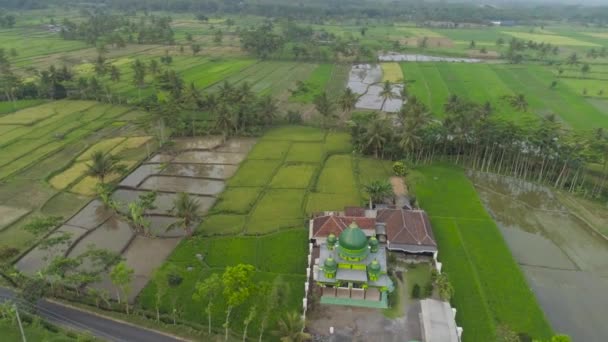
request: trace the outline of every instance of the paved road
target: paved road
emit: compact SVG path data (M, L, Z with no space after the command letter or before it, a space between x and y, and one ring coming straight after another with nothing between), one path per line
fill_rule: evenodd
M70 328L82 331L86 331L104 340L122 342L175 342L181 340L150 330L122 323L96 315L83 311L45 300L41 300L37 306L39 315L43 317L50 322ZM8 289L0 287L0 301L11 300L16 300L14 292Z

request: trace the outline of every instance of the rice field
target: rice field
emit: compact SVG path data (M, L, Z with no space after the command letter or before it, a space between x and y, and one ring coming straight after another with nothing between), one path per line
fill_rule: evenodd
M494 109L494 116L517 122L524 122L528 119L553 113L572 129L590 129L600 127L608 127L608 113L599 110L586 100L581 93L573 90L566 80L559 79L556 89L550 89L551 82L556 79L550 70L542 66L525 66L454 63L401 63L407 84L408 93L421 99L437 117L445 117L443 106L451 94L480 103L489 101ZM516 94L525 94L529 107L528 112L519 112L512 108L502 97Z
M403 74L400 65L397 63L381 63L381 67L383 72L383 76L382 81L385 82L387 81L393 83L401 83L403 80Z
M576 39L569 37L557 35L549 34L540 34L534 33L520 32L504 31L504 33L519 39L522 39L526 41L530 40L538 43L542 43L542 42L560 46L575 46L596 47L601 45L590 42Z

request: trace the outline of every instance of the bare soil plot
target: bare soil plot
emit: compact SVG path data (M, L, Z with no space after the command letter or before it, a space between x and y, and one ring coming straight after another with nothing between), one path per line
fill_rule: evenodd
M221 145L222 141L222 138L218 136L213 137L191 138L182 138L174 139L174 143L173 148L177 150L208 150L213 149Z
M96 228L102 224L107 220L113 215L112 211L106 208L102 202L98 200L93 200L85 207L67 222L68 225L74 226L89 230Z
M96 229L89 233L81 240L76 244L71 247L68 257L75 258L86 252L89 248L102 249L118 254L120 254L129 243L134 236L134 233L129 224L119 219L110 219Z
M2 205L0 205L0 230L5 227L10 225L28 213L30 213L28 209L13 207Z
M157 193L156 200L154 203L155 209L149 210L147 213L159 215L167 215L173 207L176 195L172 193ZM113 193L112 198L120 203L120 211L126 213L128 209L128 203L135 201L141 195L148 193L147 191L124 189L118 189ZM208 212L215 202L215 198L203 196L190 195L190 197L196 200L199 204L199 211L204 214Z
M245 154L241 153L212 152L199 151L190 151L181 153L175 157L172 161L174 163L189 163L212 164L230 164L235 165L240 163L245 158Z
M160 173L164 166L160 164L145 164L140 166L132 172L118 184L121 186L130 187L134 188L139 186L147 177Z
M151 176L144 181L140 187L140 189L152 191L171 192L183 192L200 195L206 195L213 196L219 194L224 188L224 182L215 180L197 179L185 177L155 176Z
M55 257L64 256L71 244L80 237L87 233L86 229L81 228L68 225L63 225L48 237L53 238L61 236L65 234L69 234L69 239L66 243L54 246L46 249L38 246L33 249L17 262L15 266L19 271L27 275L33 275L47 267Z
M182 238L153 238L141 236L136 236L123 255L127 266L135 270L134 278L131 284L132 290L129 297L129 301L133 302L137 296L149 281L154 270L161 266L166 259L180 242ZM105 273L101 282L90 285L93 288L107 290L114 299L116 299L116 288L111 282L108 275Z
M198 178L206 178L224 180L232 177L238 168L238 165L222 165L186 164L170 164L160 173L161 175L172 176L176 176Z

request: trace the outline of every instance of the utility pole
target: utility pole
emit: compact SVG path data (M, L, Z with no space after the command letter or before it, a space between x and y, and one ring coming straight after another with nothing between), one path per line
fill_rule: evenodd
M21 336L22 336L22 340L23 342L27 342L23 328L19 313L18 308L16 304L14 304L14 308L15 310L16 316L20 330Z

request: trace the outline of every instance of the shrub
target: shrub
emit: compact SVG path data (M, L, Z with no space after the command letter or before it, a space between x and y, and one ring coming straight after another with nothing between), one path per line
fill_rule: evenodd
M406 165L402 162L398 161L393 164L393 171L396 176L403 177L407 175L407 169Z
M13 247L3 246L0 249L0 260L4 259L8 259L18 254L19 253L19 249Z
M412 295L411 293L412 298L417 299L421 298L420 297L421 288L420 288L419 284L414 284L412 291Z
M425 297L431 297L433 294L434 287L432 282L430 282L425 285L424 294Z
M289 110L287 114L287 119L288 123L293 124L298 124L302 122L302 116L300 112L299 111Z

